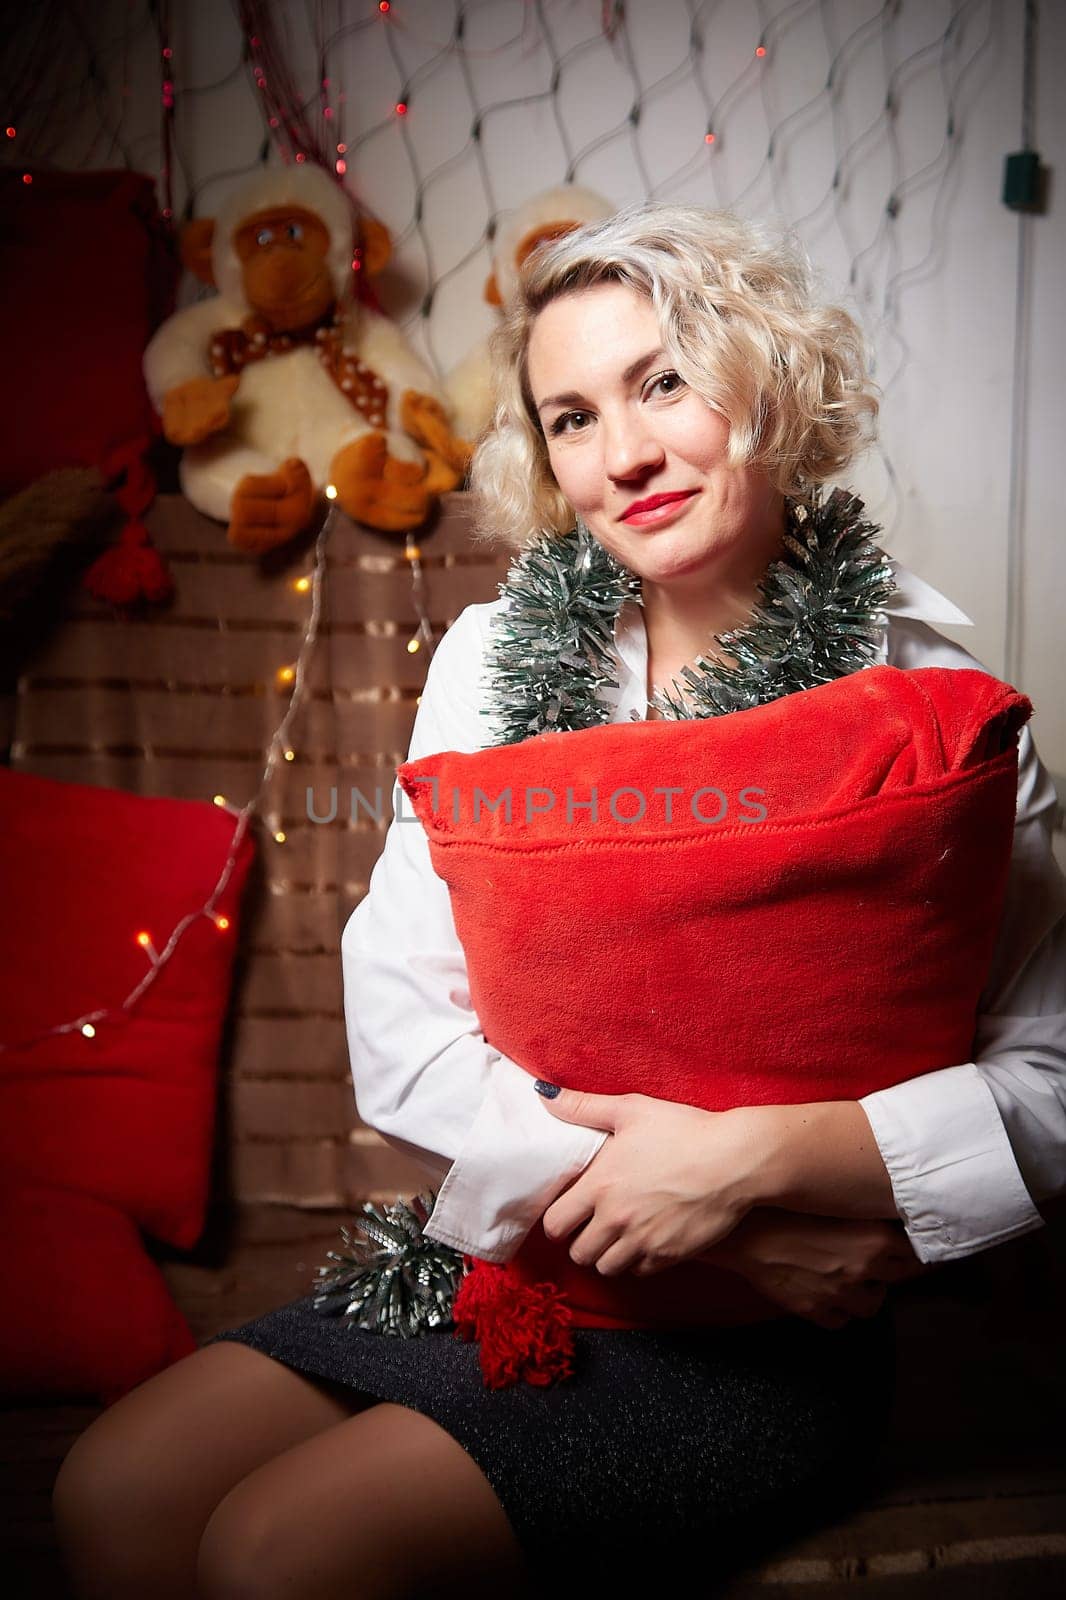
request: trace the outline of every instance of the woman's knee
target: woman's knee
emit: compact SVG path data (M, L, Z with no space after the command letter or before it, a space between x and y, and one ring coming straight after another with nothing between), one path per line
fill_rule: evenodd
M263 1600L271 1594L274 1573L269 1504L243 1483L236 1485L215 1509L202 1534L196 1559L196 1590L203 1600Z
M151 1491L156 1476L144 1473L142 1456L136 1434L126 1431L112 1407L94 1421L73 1443L60 1467L52 1493L53 1512L60 1531L82 1525L100 1528L138 1515L143 1494Z
M80 1596L133 1593L125 1584L127 1574L131 1580L142 1571L146 1536L150 1544L156 1540L154 1507L146 1503L153 1495L156 1475L141 1471L138 1453L107 1411L76 1440L61 1465L52 1493L52 1515L57 1539L76 1593Z
M200 1536L214 1508L241 1479L277 1454L346 1418L360 1403L356 1395L348 1403L257 1352L229 1341L196 1352L144 1383L104 1412L75 1442L61 1466L53 1492L53 1519L68 1567L84 1577L85 1593L92 1593L91 1580L106 1594L108 1573L116 1595L127 1592L126 1575L157 1573L163 1581L190 1586Z
M197 1560L197 1590L204 1600L276 1600L310 1591L328 1600L402 1600L419 1594L478 1596L505 1593L519 1600L530 1593L525 1565L506 1515L483 1474L456 1440L429 1418L401 1406L381 1402L360 1417L279 1457L243 1480L219 1503L204 1529Z

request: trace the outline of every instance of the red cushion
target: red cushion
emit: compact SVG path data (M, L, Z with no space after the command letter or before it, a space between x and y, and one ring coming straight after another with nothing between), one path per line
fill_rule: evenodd
M197 1341L172 1299L162 1273L145 1253L136 1228L124 1214L102 1201L46 1185L4 1180L0 1181L0 1227L5 1244L0 1259L0 1400L16 1403L42 1399L97 1400L108 1405L172 1363L197 1349Z
M849 1099L970 1058L978 999L989 967L1005 890L1016 803L1017 733L1033 709L1025 697L981 671L883 666L722 718L605 725L469 754L446 752L403 765L399 779L427 830L434 868L449 886L474 1004L488 1041L536 1075L584 1091L644 1094L714 1110L749 1104ZM696 1291L710 1269L691 1263L650 1279L604 1277L569 1263L567 1240L550 1247L538 1225L517 1258L560 1275L594 1326L708 1319ZM491 800L511 790L513 820L477 801L475 789ZM599 812L575 809L596 788ZM665 787L678 789L666 822Z
M7 402L0 440L0 494L12 493L57 466L100 465L112 449L139 437L149 438L157 426L144 384L141 362L148 339L171 306L179 268L158 215L153 179L126 171L82 172L32 170L33 183L23 184L23 166L0 171L0 227L4 243L0 303L0 347L4 352Z
M230 922L224 932L207 916L197 916L152 984L127 1013L122 1004L151 967L135 936L144 930L160 954L180 920L206 903L227 861L237 823L233 814L210 803L138 796L124 791L61 782L0 768L0 878L5 888L0 934L0 1042L16 1046L0 1052L0 1169L86 1193L117 1206L146 1231L181 1248L191 1248L202 1231L207 1201L216 1094L218 1043L228 1000L241 891L254 854L253 838L246 833L214 912ZM76 1030L18 1043L104 1007L92 1039Z

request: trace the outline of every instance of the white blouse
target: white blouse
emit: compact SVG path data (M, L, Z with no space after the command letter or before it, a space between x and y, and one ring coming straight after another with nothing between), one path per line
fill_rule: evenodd
M498 1263L509 1261L550 1203L579 1176L609 1135L554 1118L532 1086L535 1073L488 1045L471 1002L462 946L456 934L447 887L432 869L426 834L396 785L393 817L366 895L351 914L342 937L344 1003L355 1099L361 1120L418 1162L441 1184L426 1234L465 1252ZM890 1177L897 1208L918 1257L926 1263L963 1257L1041 1226L1036 1203L1066 1191L1066 882L1051 852L1056 793L1025 726L1020 735L1016 823L1006 902L969 1062L952 1064L860 1099ZM480 708L482 663L492 617L506 605L502 600L467 606L436 647L416 718L408 759L450 750L472 753L493 741L493 728ZM928 623L970 624L970 619L932 587L892 559L897 588L887 605L877 660L907 669L928 665L989 670ZM613 723L647 715L647 644L642 607L630 600L620 608L614 631L616 688L608 694Z

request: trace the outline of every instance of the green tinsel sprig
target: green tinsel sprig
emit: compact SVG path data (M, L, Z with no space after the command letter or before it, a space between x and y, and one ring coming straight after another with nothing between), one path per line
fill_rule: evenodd
M424 1236L423 1229L436 1201L432 1192L423 1192L407 1203L400 1198L380 1211L372 1202L365 1203L351 1230L342 1225L340 1230L346 1249L342 1254L327 1250L327 1258L336 1265L317 1268L318 1290L313 1295L314 1309L324 1315L346 1315L349 1324L392 1336L408 1338L451 1323L453 1298L465 1271L462 1253Z

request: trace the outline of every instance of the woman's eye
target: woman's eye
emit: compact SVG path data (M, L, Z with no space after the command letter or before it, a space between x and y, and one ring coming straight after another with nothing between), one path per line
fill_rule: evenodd
M257 242L260 246L264 246L273 242L273 231L268 228L259 231L256 236Z
M293 222L288 225L287 230L288 237L292 240L298 240L302 238L303 234L302 224Z
M587 417L588 414L580 411L572 411L560 415L552 424L550 431L553 437L563 433L572 431L565 425L571 420L576 417Z
M652 382L653 388L666 381L672 380L674 387L665 391L668 393L675 393L679 387L684 387L684 381L679 374L672 370L669 370L657 376Z

